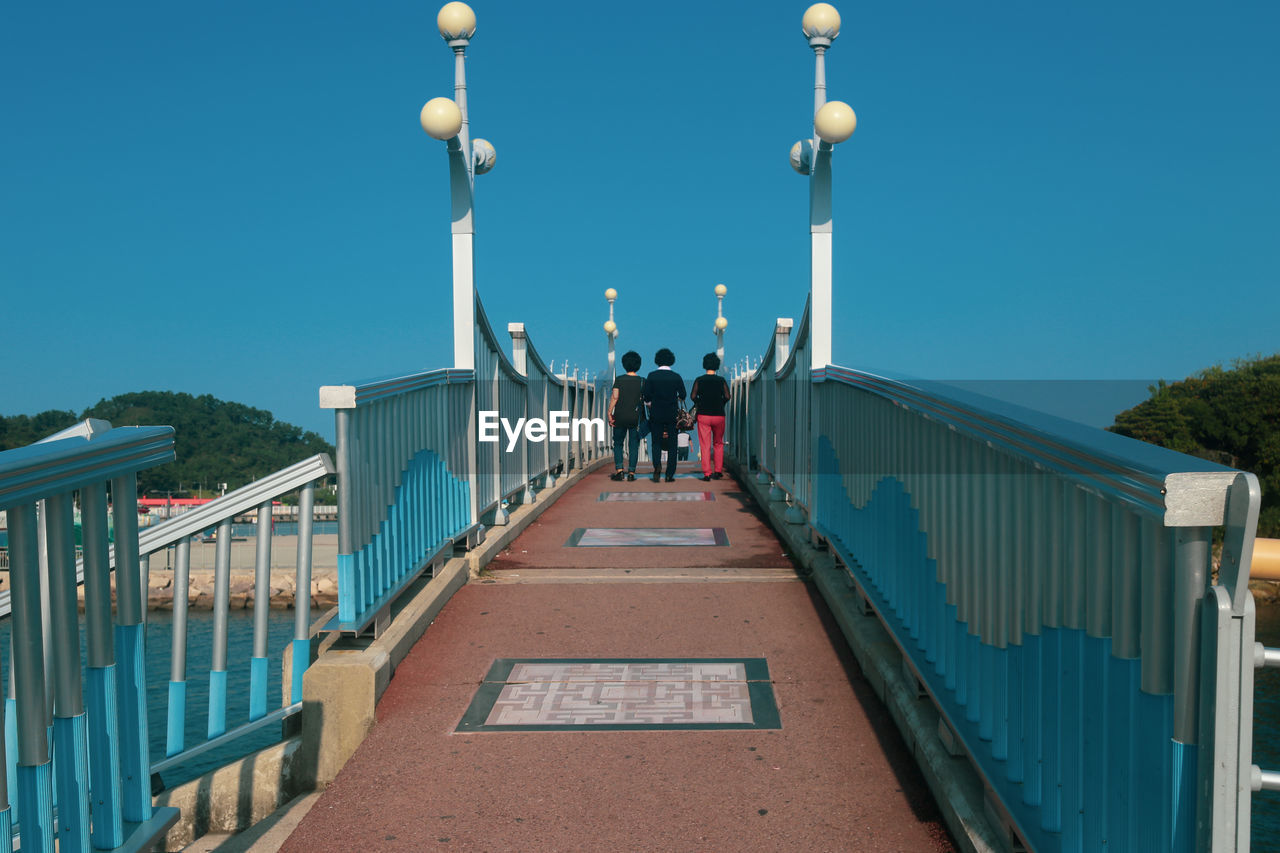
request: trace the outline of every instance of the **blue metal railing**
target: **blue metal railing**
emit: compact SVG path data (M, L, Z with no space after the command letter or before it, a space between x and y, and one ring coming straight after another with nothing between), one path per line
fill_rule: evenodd
M105 850L138 849L156 838L178 818L176 809L153 809L151 799L136 493L136 472L174 459L172 427L135 427L115 429L91 438L67 438L0 453L0 510L6 511L9 535L14 699L8 712L14 714L16 804L11 802L8 773L0 786L0 839L8 839L16 823L23 850ZM73 508L77 495L82 508L87 660L80 659ZM112 619L107 513L113 516L117 570L117 612ZM48 558L48 598L44 609L40 579L40 531L42 523ZM44 654L46 631L42 610L47 609L51 655Z
M1021 837L1037 850L1240 850L1248 847L1253 646L1252 598L1247 593L1247 572L1211 581L1212 528L1224 528L1227 554L1249 555L1256 522L1257 486L1252 475L933 383L908 381L832 366L809 373L805 359L807 322L802 322L789 357L775 363L786 336L775 338L758 370L734 380L729 451L757 470L791 506L788 521L807 522L830 547L882 621Z
M572 442L530 441L521 433L510 446L505 432L494 442L479 440L478 412L490 410L511 421L537 418L547 422L554 411L568 412L569 419L603 418L607 397L593 381L551 372L518 324L512 324L513 356L509 359L498 342L478 297L475 301L475 370L443 369L321 389L321 407L335 409L339 484L338 614L328 629L359 633L372 626L376 634L391 604L412 580L459 546L475 545L487 526L506 524L507 505L535 500L537 490L554 484L556 475L585 464L609 450L609 435L582 431Z
M321 405L336 408L339 517L338 550L338 614L330 629L359 632L382 611L407 583L475 526L473 486L467 478L472 450L467 433L451 427L472 420L474 379L471 371L437 370L346 386L328 386L321 391Z
M200 506L146 529L138 537L146 578L150 556L174 548L171 648L165 757L150 767L157 774L300 711L302 678L309 663L311 638L310 609L314 491L317 481L336 472L328 455L320 454L301 461ZM282 707L268 712L269 673L268 624L273 537L272 506L274 499L299 492L299 505L295 569L295 612L291 662L291 684L281 692L285 699ZM213 606L214 628L210 662L206 739L194 744L186 743L187 699L187 632L192 540L208 530L216 530ZM253 609L248 718L234 727L228 717L228 640L232 528L232 519L248 512L256 512Z
M41 608L56 618L42 624L42 645L69 656L56 664L57 678L45 678L45 698L74 708L75 682L63 685L67 700L57 700L55 688L75 670L70 655L80 648L73 610L58 614L56 602L75 601L77 584L85 584L90 742L99 751L88 766L106 771L126 745L130 757L149 736L145 714L140 718L132 700L120 717L134 723L117 739L105 735L113 723L93 710L117 706L123 672L132 685L143 654L150 659L164 649L138 649L146 609L151 556L172 548L177 556L171 585L173 613L164 757L150 763L143 774L149 803L151 775L185 763L214 748L223 747L301 710L301 681L310 657L311 522L315 481L335 472L331 461L322 453L139 532L136 511L121 516L126 499L123 484L113 484L111 514L105 513L105 499L92 485L45 498L36 505L37 567L47 566L50 583ZM301 491L298 527L292 678L283 707L268 712L267 617L270 607L271 504L275 498ZM215 563L214 626L207 715L207 739L189 745L184 737L187 720L187 617L191 544L195 536L216 528L218 545ZM231 520L255 509L258 515L250 676L248 719L228 730L227 679L229 664L227 653ZM137 435L135 427L112 431L109 424L99 422L85 437L61 442L47 440L23 451L43 455L82 443L86 466L98 466L112 447ZM19 684L15 672L7 705L6 736L10 750L4 782L17 790L22 760L18 750L21 708L30 701L30 684ZM65 554L62 527L70 517L64 504L79 497L85 556L77 561L74 550ZM107 573L116 570L117 608L129 630L116 629L114 643L105 643L100 627L110 621L110 593L103 594L103 564ZM14 615L12 653L17 664L23 647L20 593L0 592L0 616ZM107 794L95 809L102 814L93 842L100 847L114 837L108 817L121 798ZM78 735L60 712L54 716L54 730L63 729L62 746L54 740L54 755L72 755ZM59 843L75 849L62 830L73 833L79 817L63 822L67 792L55 791ZM22 502L21 473L13 465L1 489ZM114 548L106 539L110 520L123 518L133 522L121 524ZM25 548L21 509L10 513L17 518L15 552ZM94 771L89 779L94 790L106 790L107 782ZM120 652L114 684L110 675L112 650Z

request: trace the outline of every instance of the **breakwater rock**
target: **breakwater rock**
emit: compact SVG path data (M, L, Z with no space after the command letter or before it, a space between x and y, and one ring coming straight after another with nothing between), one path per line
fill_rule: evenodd
M215 578L212 570L191 570L186 592L189 610L212 610L214 602ZM275 609L293 609L297 604L296 572L291 571L271 571L269 583L269 605ZM252 608L255 604L255 574L250 570L232 570L229 581L229 606L231 610ZM315 610L335 606L337 601L336 571L317 571L312 575L309 593L311 609ZM172 572L153 570L150 574L148 588L148 607L153 610L173 610L174 593Z

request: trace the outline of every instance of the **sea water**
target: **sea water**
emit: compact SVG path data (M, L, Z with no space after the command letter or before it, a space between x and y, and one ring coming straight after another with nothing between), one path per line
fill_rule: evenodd
M153 765L166 757L169 681L171 672L172 614L167 611L148 611L145 654L150 761ZM187 619L185 748L189 749L207 741L209 674L212 660L213 612L192 610ZM253 610L231 610L228 617L226 730L248 723L250 671L250 659L253 649ZM281 740L281 725L273 723L231 743L206 752L161 773L164 786L168 789ZM270 610L268 614L268 712L281 706L281 669L284 650L293 638L294 610ZM4 679L8 678L10 630L0 630L0 654L4 663ZM83 658L84 635L82 623L81 641Z

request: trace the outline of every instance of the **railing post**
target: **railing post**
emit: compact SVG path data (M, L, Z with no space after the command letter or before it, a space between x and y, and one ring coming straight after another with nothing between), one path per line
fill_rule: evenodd
M52 850L54 846L52 772L47 736L40 594L37 519L34 505L21 505L8 509L12 622L11 666L14 672L18 742L17 769L18 797L18 817L21 823L24 849Z
M508 324L508 331L512 339L512 363L518 373L528 379L528 340L523 323L513 322ZM527 504L535 502L536 494L530 476L528 461L529 452L527 442L521 449L521 465L524 488L520 498L520 503ZM523 414L526 419L533 417L534 413L529 408L530 393L527 384L522 398Z
M190 538L185 538L176 545L175 569L173 577L171 659L166 749L166 757L183 752L185 740L186 698L186 668L188 599L190 556Z
M789 356L790 337L794 323L791 318L777 318L775 325L775 341L773 361L773 376L778 377Z
M72 493L64 493L44 500L48 552L50 604L54 698L53 736L55 753L58 757L55 782L59 806L58 823L59 849L89 851L88 726L83 704L79 642Z
M350 600L350 591L354 589L355 569L353 515L353 490L355 486L352 467L352 456L354 452L351 424L353 408L335 408L336 457L338 528L337 579L338 585L340 618L355 619L354 600Z
M270 569L273 519L272 514L272 502L268 500L258 507L257 522L252 654L250 661L250 673L249 720L253 721L265 716L267 708L268 654L268 619L270 604Z
M504 450L500 435L500 440L492 443L489 452L492 458L491 475L494 479L493 491L497 501L489 521L492 526L505 526L510 518L503 505L504 482L502 477ZM494 352L493 366L488 378L490 390L484 395L490 410L501 412L501 384L503 377L499 354Z
M213 611L213 636L209 688L207 737L213 738L226 732L227 682L227 640L229 601L230 552L232 533L232 523L229 517L218 525L215 558L215 581Z
M303 676L310 662L310 617L312 562L312 540L315 484L312 482L303 487L300 494L299 506L295 593L295 623L292 650L290 702L302 702Z
M115 539L117 602L116 644L119 666L121 741L122 812L125 821L142 822L152 818L147 704L146 700L144 631L140 593L141 579L138 544L137 475L132 473L112 479L111 492Z
M110 569L107 521L108 506L105 484L97 483L81 490L82 512L82 538L84 549L87 665L86 681L89 697L90 750L90 780L94 798L91 837L94 847L107 849L118 847L123 841L123 831L119 774L120 762L118 688L111 617Z

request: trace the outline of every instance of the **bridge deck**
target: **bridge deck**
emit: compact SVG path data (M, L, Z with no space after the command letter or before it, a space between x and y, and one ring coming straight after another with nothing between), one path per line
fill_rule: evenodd
M793 573L782 548L744 492L730 479L704 483L689 474L671 484L615 483L603 472L586 477L511 544L481 580L459 590L400 667L378 706L377 726L284 845L291 851L414 849L536 850L680 849L953 850L936 806L892 721L860 673L820 597ZM684 528L666 536L686 544L620 544L628 537L662 537L654 533L593 532L602 528ZM599 499L605 492L710 494L701 500Z

